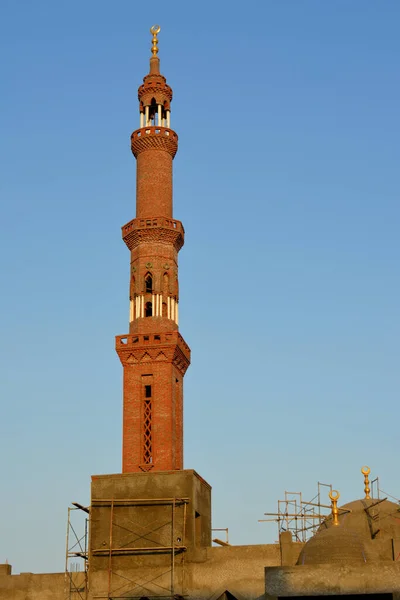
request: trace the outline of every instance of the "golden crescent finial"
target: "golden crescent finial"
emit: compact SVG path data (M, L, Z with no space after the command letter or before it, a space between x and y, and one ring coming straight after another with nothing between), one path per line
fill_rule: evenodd
M340 493L336 490L330 490L329 495L330 501L331 499L332 511L332 517L333 525L339 525L339 521L338 514L339 512L337 507L337 503L340 496Z
M370 493L369 481L368 474L369 476L371 470L368 466L364 466L361 468L361 472L364 476L364 487L365 499L369 499L371 498Z
M340 497L340 493L336 490L331 490L329 493L329 497L331 500L332 501L337 501Z
M154 25L150 28L150 32L153 36L152 41L152 48L151 50L153 55L156 56L158 53L158 40L157 36L161 29L162 28L158 25Z

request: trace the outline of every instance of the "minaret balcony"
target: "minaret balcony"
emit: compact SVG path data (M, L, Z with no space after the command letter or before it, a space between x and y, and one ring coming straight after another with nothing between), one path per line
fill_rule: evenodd
M181 222L174 219L163 217L153 217L149 218L135 218L122 227L122 238L130 250L136 248L140 243L153 242L158 242L169 243L175 246L176 251L180 250L184 243L184 229Z
M158 126L145 126L133 132L131 136L131 148L134 155L136 158L142 151L157 150L167 151L174 158L178 148L178 135L170 128Z
M172 332L163 332L151 334L133 334L116 336L116 350L120 358L121 362L124 366L149 362L149 360L156 362L166 362L173 363L184 375L190 363L191 352L189 347L178 331Z

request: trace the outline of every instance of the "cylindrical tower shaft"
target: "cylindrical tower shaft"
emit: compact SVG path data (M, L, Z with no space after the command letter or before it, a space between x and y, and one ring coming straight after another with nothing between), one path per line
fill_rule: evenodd
M137 186L136 213L137 217L150 217L156 215L172 218L172 157L167 151L161 150L153 150L150 152L144 152L138 155L137 160Z
M179 298L178 273L178 253L184 242L184 231L181 223L173 218L172 165L178 146L178 136L170 127L170 106L172 91L159 71L157 36L159 28L152 28L153 43L150 69L138 91L140 118L140 128L131 135L131 149L137 161L136 218L122 227L123 238L131 253L129 300L129 335L116 337L116 348L124 369L123 394L123 472L158 470L183 469L183 377L190 363L190 349L178 332Z

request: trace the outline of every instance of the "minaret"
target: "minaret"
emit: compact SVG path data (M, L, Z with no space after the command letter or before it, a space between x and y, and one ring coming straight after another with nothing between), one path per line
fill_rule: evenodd
M184 230L181 222L173 219L172 163L178 147L178 136L170 127L170 105L172 98L172 90L160 72L157 35L161 27L155 26L150 29L153 36L149 71L138 90L140 125L131 135L131 148L137 162L136 191L136 218L122 227L122 237L130 251L130 286L129 335L116 336L116 349L123 366L123 473L154 470L161 471L183 469L183 377L190 363L190 350L178 331L179 288L178 283L178 253L184 242Z

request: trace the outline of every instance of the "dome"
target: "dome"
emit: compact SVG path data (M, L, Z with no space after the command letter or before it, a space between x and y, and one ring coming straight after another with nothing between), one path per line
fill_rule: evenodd
M393 539L400 539L400 506L387 500L363 499L348 503L339 508L339 525L333 525L331 514L322 524L318 531L305 545L300 554L297 564L321 564L332 563L361 564L367 562L386 560L393 560Z
M364 544L362 537L355 533L338 526L338 527L321 530L306 543L301 552L297 563L298 565L343 563L350 564L364 564L366 561L366 556Z

